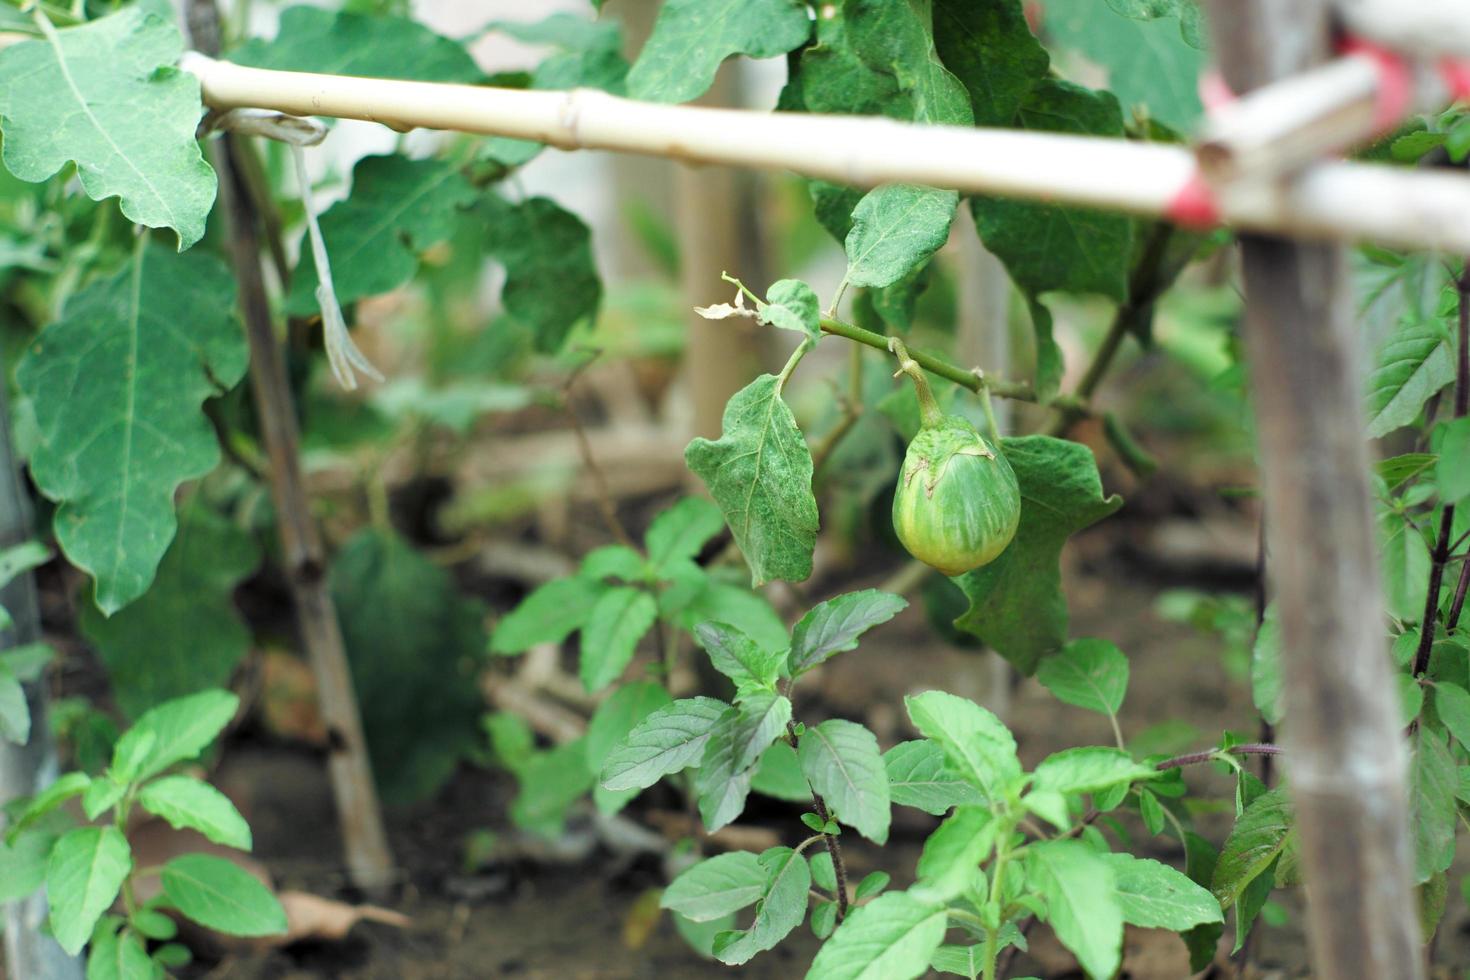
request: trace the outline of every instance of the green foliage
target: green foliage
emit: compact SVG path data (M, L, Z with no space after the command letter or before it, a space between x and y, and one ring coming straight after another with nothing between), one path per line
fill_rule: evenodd
M1005 799L1012 785L1021 775L1014 738L994 714L968 700L941 691L931 691L904 698L910 719L921 733L941 746L952 770L981 793L987 803L993 805Z
M346 11L333 12L316 6L292 6L282 12L277 37L272 43L254 38L229 53L230 61L258 68L426 81L476 83L484 77L462 45L439 36L414 20L388 16L372 16Z
M606 789L614 791L651 786L664 776L678 772L700 760L716 724L729 706L713 698L699 697L679 700L654 712L633 728L623 741L605 758L601 776L602 784Z
M237 865L222 858L204 854L190 854L174 858L164 865L161 874L162 892L181 913L207 927L229 935L244 936L264 936L284 934L288 927L285 912L272 893L259 880Z
M631 97L660 102L685 102L701 96L713 83L718 66L727 57L740 53L756 59L780 56L803 44L812 32L806 5L798 0L668 0L662 6L650 37L628 75L627 84Z
M1120 497L1104 495L1091 452L1085 446L1044 436L1002 439L1000 448L1015 471L1021 489L1022 509L1020 524L1011 545L993 563L955 579L970 600L970 608L954 625L981 638L1020 670L1030 674L1044 657L1061 649L1066 640L1067 609L1060 585L1059 556L1067 537L1116 511L1122 504Z
M948 765L944 749L934 742L924 739L899 743L883 754L892 803L916 807L936 815L942 815L953 806L984 803L986 796Z
M862 725L839 719L832 719L806 729L799 742L799 756L802 770L813 789L836 811L839 820L857 829L859 833L879 844L886 842L891 815L887 772L874 735Z
M113 903L132 868L131 849L121 830L114 826L80 828L69 831L58 840L51 850L46 875L51 930L58 943L69 953L77 954L89 937L96 922Z
M721 510L750 567L754 586L776 579L801 582L809 576L818 523L817 505L811 490L813 459L791 411L781 396L782 380L773 375L763 375L731 398L724 413L720 440L694 439L684 453L689 468L704 481Z
M534 197L513 205L494 195L482 199L477 212L484 216L486 251L505 266L506 278L501 297L507 311L531 332L536 350L550 353L559 349L575 325L595 318L603 294L591 251L590 232L582 221L547 198Z
M925 261L947 241L952 218L959 199L957 192L909 185L889 185L869 193L859 202L852 213L852 224L845 245L848 258L847 281L853 285L879 288L893 285Z
M1408 322L1395 332L1377 352L1374 368L1368 380L1368 437L1377 438L1413 422L1419 415L1426 401L1454 380L1454 368L1449 333L1441 321Z
M1062 944L1074 954L1088 976L1096 980L1113 977L1122 960L1123 916L1118 897L1114 869L1101 854L1080 841L1054 840L1037 844L1026 851L1026 881L1045 897L1048 922Z
M319 222L330 257L331 274L338 300L343 304L398 288L410 280L418 267L418 254L453 235L456 209L468 208L478 196L456 167L438 160L412 160L396 154L364 157L353 169L352 194L326 211ZM317 311L318 272L310 249L304 249L287 301L287 311L296 315L309 315Z
M234 286L221 260L203 253L176 255L142 244L126 267L76 294L67 305L62 319L46 328L16 365L16 383L34 411L38 441L30 456L31 473L41 491L59 503L54 522L56 537L69 560L96 579L96 603L105 614L112 614L145 593L176 529L173 498L179 484L214 469L221 455L210 423L199 410L205 399L222 394L242 378L248 358L233 311Z
M163 701L226 684L249 649L251 636L231 601L234 587L257 566L261 556L253 539L209 508L197 497L180 511L178 532L163 558L151 589L131 605L106 619L89 605L81 610L81 627L107 668L115 701L127 715L135 717Z
M907 978L919 977L928 967L930 957L940 945L946 932L947 914L944 906L922 901L908 893L895 892L882 895L854 911L817 955L807 976L808 980L855 980L864 977Z
M359 533L345 545L332 564L330 579L350 663L375 776L387 800L418 800L434 792L452 773L460 758L472 748L482 703L470 678L486 644L481 605L458 594L445 570L431 563L398 536L369 529Z
M961 0L936 0L933 11L935 44L941 60L964 86L970 98L976 126L1002 126L1010 124L1034 85L1046 76L1050 60L1045 50L1032 34L1019 0L980 4Z
M874 589L844 594L819 604L808 611L792 629L788 668L791 675L796 677L822 663L838 653L856 648L860 636L868 630L889 620L907 607L907 601L901 597Z
M94 201L118 196L124 216L145 226L176 230L180 252L201 239L216 192L216 176L203 159L194 132L203 111L197 78L173 68L183 50L179 32L166 17L139 4L83 25L54 30L48 24L42 39L17 43L0 52L0 117L3 121L5 167L24 181L45 181L73 161L82 187Z
M1129 678L1129 668L1126 656L1115 646L1107 641L1098 639L1079 639L1068 643L1059 653L1043 660L1036 673L1037 680L1062 702L1109 716L1116 716L1125 697Z
M753 924L747 930L722 933L714 938L714 956L726 965L742 965L759 952L772 948L801 923L806 915L811 877L807 862L800 852L786 847L774 847L761 854L758 861L766 876Z

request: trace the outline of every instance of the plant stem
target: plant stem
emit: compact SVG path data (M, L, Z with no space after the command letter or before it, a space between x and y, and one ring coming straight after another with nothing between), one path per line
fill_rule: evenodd
M1005 833L998 837L996 845L996 858L991 870L989 905L993 910L999 910L1003 893L1003 887L1005 867L1009 856L1011 831L1007 829ZM996 980L998 959L1000 950L999 945L1000 925L993 928L987 927L987 936L985 946L983 979L988 980Z
M923 427L928 428L938 425L943 418L943 413L933 395L923 371L920 366L910 355L903 341L896 337L889 337L889 350L897 357L899 364L898 374L905 374L912 380L918 401Z
M1222 754L1273 756L1283 754L1282 746L1260 743L1245 743L1223 748L1216 748L1177 756L1157 763L1155 767L1159 772L1191 765L1214 761Z
M591 443L570 396L573 385L582 372L597 357L595 352L592 358L585 360L572 371L562 388L562 400L565 413L572 426L585 467L592 478L597 495L598 505L607 528L621 544L635 551L640 550L631 537L620 519L604 473L596 460Z
M1005 381L981 376L974 371L961 368L943 359L921 351L910 351L909 356L924 370L975 392L987 389L995 396L1021 401L1036 402L1037 398L1030 383ZM820 323L822 331L886 352L891 352L888 337L830 316L823 316ZM1085 413L1087 407L1073 399L1063 396L1052 403L1071 405Z
M1413 664L1413 676L1422 676L1427 670L1437 630L1439 599L1444 571L1450 557L1455 505L1450 503L1443 506L1436 544L1431 556L1430 577L1420 629L1421 633ZM1453 408L1453 419L1464 418L1470 405L1470 267L1457 280L1458 304L1457 361ZM1447 629L1454 629L1463 606L1470 564L1462 565L1449 617L1446 621Z
M836 835L825 834L821 835L833 864L836 887L836 900L837 904L836 921L840 924L846 917L848 909L847 876L839 842ZM813 789L812 795L815 812L824 825L831 821L831 814L822 796ZM798 747L799 739L797 735L794 721L788 721L786 734L788 742L794 750ZM809 838L802 847L812 842ZM786 695L790 696L790 685Z

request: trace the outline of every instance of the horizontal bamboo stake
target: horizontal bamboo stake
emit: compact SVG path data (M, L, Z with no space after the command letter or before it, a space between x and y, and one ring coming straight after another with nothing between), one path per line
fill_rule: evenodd
M1051 133L926 125L879 118L767 112L644 103L584 89L569 92L537 91L288 72L243 67L188 52L181 65L200 79L204 102L213 109L262 108L289 113L376 121L400 130L427 128L530 139L565 149L604 149L707 163L787 171L862 187L888 183L912 183L986 194L1178 219L1215 220L1242 229L1311 238L1373 241L1389 245L1470 253L1470 177L1347 163L1322 163L1283 182L1237 182L1220 192L1219 200L1198 200L1203 191L1193 153L1183 146Z
M1334 0L1334 5L1350 30L1388 47L1422 56L1440 56L1470 58L1470 10L1464 0L1414 0L1408 4L1400 0Z

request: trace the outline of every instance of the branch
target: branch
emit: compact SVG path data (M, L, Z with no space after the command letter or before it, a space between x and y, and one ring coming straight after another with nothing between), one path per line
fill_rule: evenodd
M898 182L1163 217L1174 216L1200 187L1192 150L1181 146L1052 133L925 125L886 119L646 104L592 90L538 91L286 72L240 66L188 52L180 64L199 77L205 104L217 110L256 106L290 113L373 120L401 130L420 127L529 139L565 149L606 149L696 162L785 170L859 187ZM1404 247L1470 253L1470 179L1464 175L1322 161L1285 182L1234 182L1216 203L1220 222L1244 229L1327 239L1366 239Z
M1161 761L1155 765L1156 770L1164 771L1216 760L1220 754L1273 756L1284 754L1283 748L1274 744L1246 743L1223 748L1219 748L1185 754Z

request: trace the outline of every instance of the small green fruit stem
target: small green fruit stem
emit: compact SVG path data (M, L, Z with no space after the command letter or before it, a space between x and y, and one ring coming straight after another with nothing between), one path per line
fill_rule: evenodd
M899 364L899 371L894 375L907 374L913 382L919 404L923 426L927 428L939 425L944 416L935 399L929 386L921 365L911 357L903 341L896 337L890 337L888 341L889 350L897 357Z
M1009 839L1012 831L1008 830L997 838L996 858L992 868L992 876L990 884L989 904L994 907L998 907L1003 893L1003 884L1005 868L1009 855ZM987 936L985 946L983 979L988 980L996 980L999 951L1000 924L993 928L986 927Z

